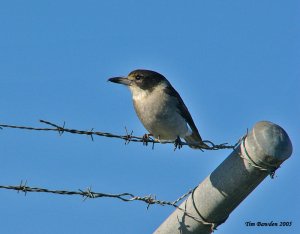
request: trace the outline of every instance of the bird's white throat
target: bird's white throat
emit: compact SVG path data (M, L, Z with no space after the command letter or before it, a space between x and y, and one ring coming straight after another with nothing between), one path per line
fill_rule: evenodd
M136 86L129 86L130 92L131 90L133 100L137 102L142 101L143 101L153 94L156 95L160 93L164 93L164 89L168 86L166 85L168 84L162 83L158 85L151 91L142 89L140 87Z

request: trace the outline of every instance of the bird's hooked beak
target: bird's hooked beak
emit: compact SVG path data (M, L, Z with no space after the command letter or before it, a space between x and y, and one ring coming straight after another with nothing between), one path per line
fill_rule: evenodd
M114 83L122 84L128 86L132 85L131 84L131 81L126 77L114 77L107 80Z

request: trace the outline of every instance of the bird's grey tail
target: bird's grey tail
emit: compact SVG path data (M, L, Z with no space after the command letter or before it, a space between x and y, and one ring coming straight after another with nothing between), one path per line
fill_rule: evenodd
M190 144L189 146L194 149L204 149L210 147L204 143L200 135L199 134L199 133L192 132L192 134L190 135L185 136L184 138L186 142L186 143Z

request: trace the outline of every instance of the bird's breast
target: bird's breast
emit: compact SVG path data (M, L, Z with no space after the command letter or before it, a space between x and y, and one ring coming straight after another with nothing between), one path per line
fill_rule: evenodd
M178 137L183 137L187 134L188 130L187 124L184 118L179 114L178 109L178 102L176 98L167 94L163 89L158 88L150 92L144 90L140 90L137 92L132 92L133 96L133 101L135 110L139 118L146 129L157 138L164 140L173 140Z

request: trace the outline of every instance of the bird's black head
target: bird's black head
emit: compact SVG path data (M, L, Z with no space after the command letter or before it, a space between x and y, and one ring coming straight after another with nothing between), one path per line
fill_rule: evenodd
M168 83L167 79L162 75L157 72L149 70L138 69L138 70L131 71L127 77L119 77L111 78L107 81L115 82L113 83L118 83L133 87L138 87L141 89L146 90L151 92L156 86L162 83Z

